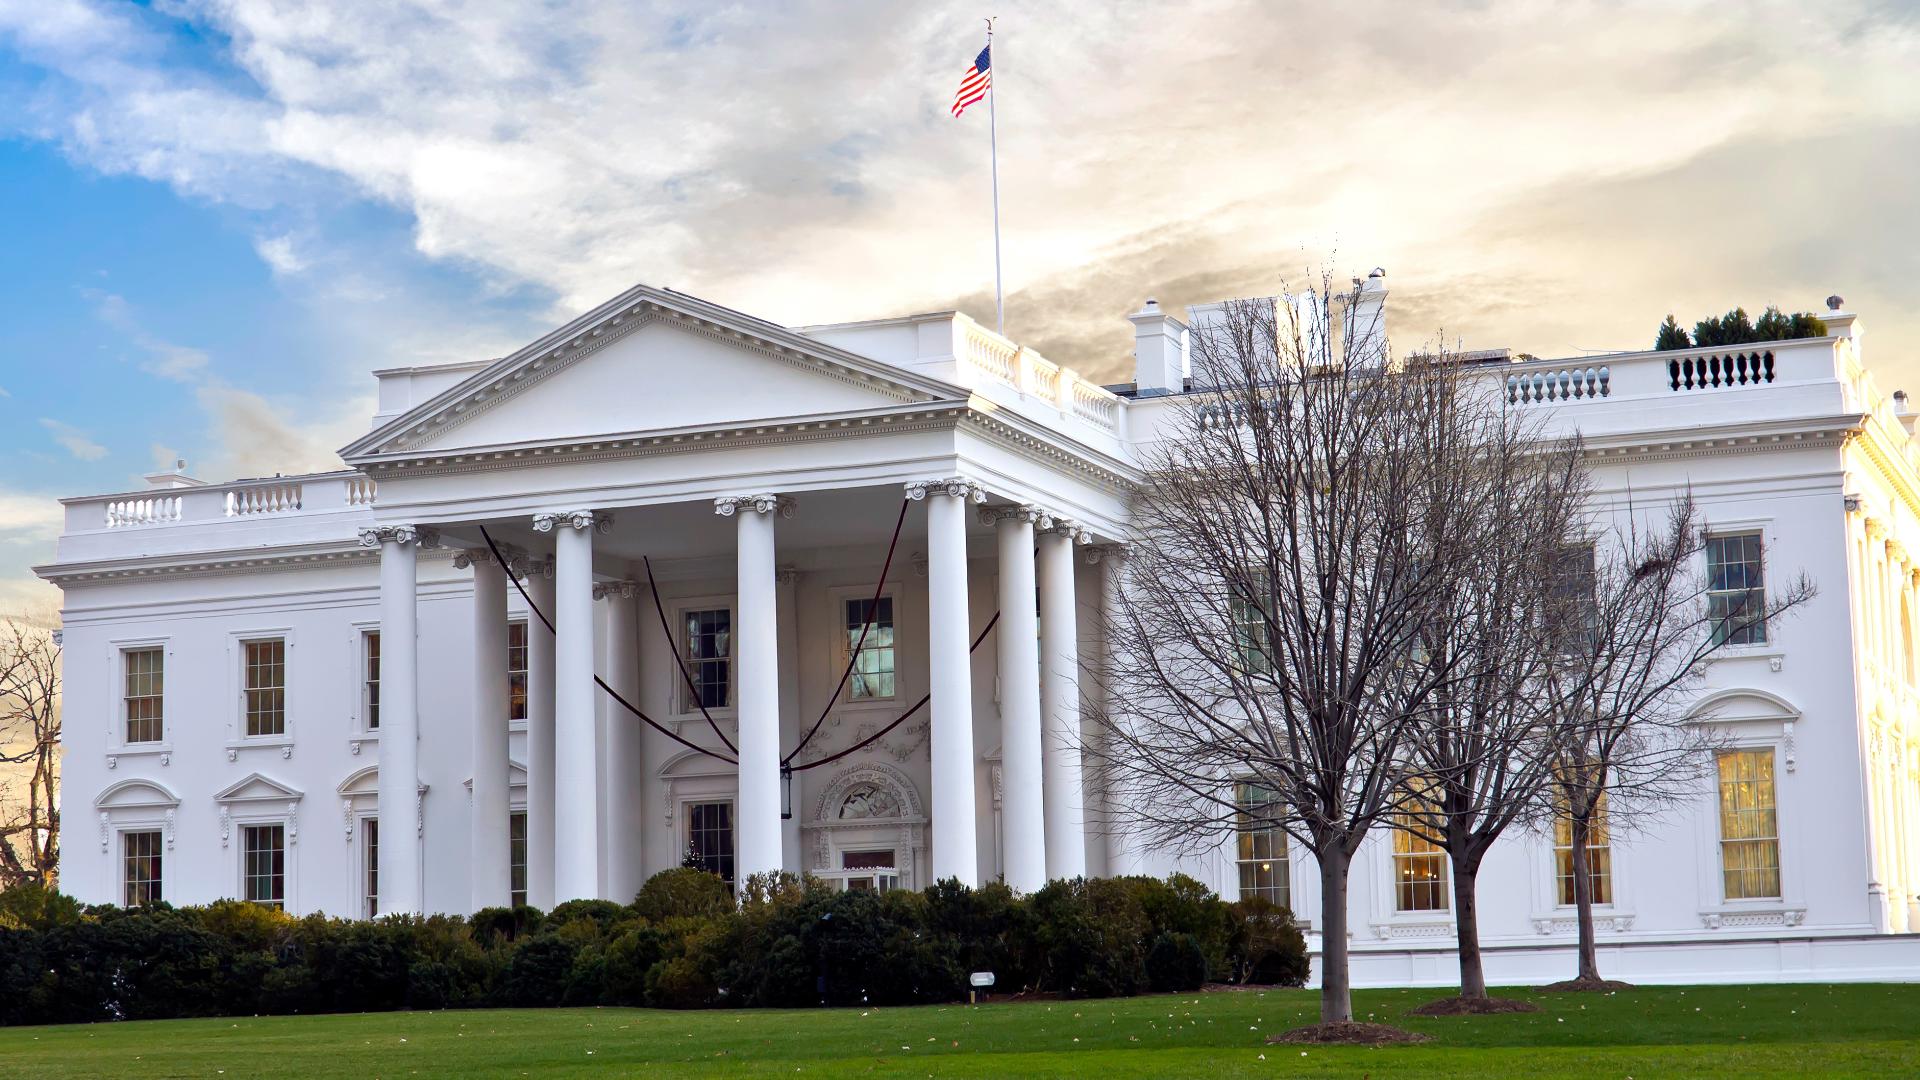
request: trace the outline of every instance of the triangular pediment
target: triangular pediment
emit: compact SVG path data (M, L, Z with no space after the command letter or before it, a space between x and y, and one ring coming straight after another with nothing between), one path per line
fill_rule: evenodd
M495 363L387 423L341 452L352 463L388 456L529 445L560 441L869 411L967 397L963 389L810 339L793 331L677 293L640 287Z
M259 801L289 801L302 799L303 793L297 789L259 773L253 773L215 795L215 801L225 803Z

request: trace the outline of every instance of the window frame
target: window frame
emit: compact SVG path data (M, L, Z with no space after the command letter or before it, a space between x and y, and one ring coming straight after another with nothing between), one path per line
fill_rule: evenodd
M690 796L681 801L679 808L681 823L679 829L681 859L692 853L695 829L694 814L697 808L724 805L727 809L727 834L731 851L725 858L733 876L721 875L731 890L737 891L738 849L738 826L737 799L732 795L716 795Z
M288 746L293 744L297 730L293 693L297 683L295 671L298 648L296 635L290 626L234 629L228 633L227 680L229 708L229 750L260 746ZM247 644L278 639L282 644L281 698L282 732L274 735L247 735L247 705L246 648ZM353 738L365 738L366 734L357 734Z
M241 901L287 912L291 899L291 860L288 856L290 823L283 817L264 817L256 820L235 821L234 826L239 832L238 854L239 888L237 896ZM253 853L248 846L256 829L279 828L279 847L280 869L277 875L280 886L280 896L275 900L256 900L250 894L250 885L254 877L249 860Z
M1257 828L1248 827L1246 807L1280 805L1276 793L1260 788L1256 781L1243 779L1233 782L1236 810L1232 852L1239 899L1258 896L1292 911L1290 837L1281 825L1273 823ZM1263 859L1257 853L1249 854L1247 848L1250 838L1266 833L1276 852ZM1275 874L1278 883L1264 885L1256 883L1250 892L1246 883L1249 868L1257 879L1262 869ZM1257 803L1246 797L1247 792L1258 790L1276 797ZM1269 894L1277 891L1278 899ZM1263 862L1269 864L1263 868L1258 865Z
M845 690L835 704L835 708L863 709L895 706L902 698L902 644L903 604L897 583L890 581L880 590L880 599L891 606L892 642L892 694L854 697L854 676L848 676ZM832 624L830 631L832 641L830 682L837 684L848 665L852 648L847 622L849 605L855 602L864 603L874 600L875 594L871 586L847 586L827 589ZM862 652L875 648L870 642Z
M175 659L170 639L166 637L142 637L111 640L107 643L113 690L113 719L107 726L106 754L113 756L155 754L168 755L172 753L172 726L167 720L169 704L165 683L167 673L174 665ZM126 657L129 653L157 649L162 653L161 738L155 741L127 742L127 718L126 714L127 684Z
M1718 897L1721 904L1731 907L1754 905L1779 905L1787 902L1787 875L1781 824L1781 797L1778 748L1772 743L1760 744L1734 744L1715 752L1713 816L1712 825L1715 858L1712 871L1719 884L1713 895ZM1772 834L1764 837L1742 837L1729 840L1726 834L1724 760L1733 756L1750 756L1767 762L1771 804L1768 810L1772 817ZM1728 846L1730 844L1771 843L1773 857L1771 869L1775 891L1770 895L1730 896L1727 887L1729 873L1752 874L1755 868L1729 871L1727 860Z
M122 906L127 909L166 901L166 868L168 847L166 831L159 823L129 823L115 829L116 845L120 866L119 879ZM134 883L130 873L134 856L127 852L128 841L135 836L153 836L156 848L149 857L154 861L156 872L151 881L154 894L136 905L131 896Z
M1760 525L1728 523L1710 526L1705 530L1702 556L1705 562L1705 591L1708 607L1709 632L1716 647L1721 650L1763 649L1776 644L1766 604L1767 557L1772 545L1767 529ZM1747 585L1738 589L1714 588L1717 545L1727 541L1751 539L1758 547L1752 562L1758 568L1758 585ZM1758 618L1748 617L1735 626L1731 615L1715 615L1716 602L1732 594L1746 594L1750 599L1757 595L1760 607ZM1756 632L1758 636L1735 641L1735 635ZM1742 558L1741 566L1749 561Z
M674 687L672 696L673 714L678 721L700 720L703 711L693 697L693 689L687 685L690 676L697 680L698 672L684 636L689 614L726 611L728 618L727 684L726 705L707 705L704 712L717 718L736 716L738 682L737 631L737 600L732 594L677 598L671 610L673 639L670 644L678 652L680 663L685 665L684 673L677 664L671 672Z
M507 646L508 654L504 661L508 677L507 722L509 731L522 731L527 727L531 701L529 677L532 634L529 614L508 617ZM516 628L521 632L520 659L523 666L518 669L513 666L515 648L513 639ZM515 717L515 699L513 681L516 674L521 678L519 705L520 716Z
M527 818L527 810L523 807L510 810L508 836L509 908L527 907L529 891L530 835ZM513 887L515 866L514 844L519 844L520 853L517 867L519 874L519 888ZM519 837L514 837L514 828L516 821L519 826Z
M1592 906L1596 909L1614 907L1618 891L1611 844L1612 836L1607 821L1607 795L1602 791L1596 815L1597 832L1604 842L1596 844L1590 834L1588 846L1590 880L1595 886ZM1570 817L1556 806L1549 842L1552 865L1551 895L1556 909L1574 910L1577 906L1572 894L1571 831ZM1594 858L1596 852L1602 853L1606 866L1604 871L1597 871ZM1561 844L1561 829L1567 830L1567 843ZM1605 899L1601 899L1601 885L1604 880Z
M361 918L370 920L378 917L378 833L380 817L376 812L361 812L356 814L356 833L355 837L358 903Z
M1432 917L1452 917L1452 885L1449 855L1445 850L1402 822L1421 812L1417 807L1427 801L1416 797L1411 798L1408 808L1391 814L1389 861L1392 899L1391 910L1397 916ZM1405 906L1403 889L1429 889L1439 902L1431 907ZM1420 861L1435 868L1429 876L1416 880L1403 880L1402 859Z

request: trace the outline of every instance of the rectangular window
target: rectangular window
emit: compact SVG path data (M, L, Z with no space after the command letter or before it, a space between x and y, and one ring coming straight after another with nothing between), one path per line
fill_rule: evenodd
M156 647L125 650L124 663L125 742L131 744L163 741L164 736L163 704L164 696L164 649Z
M125 879L124 906L131 908L162 901L162 837L159 831L123 832L124 875Z
M1290 882L1287 836L1279 824L1281 810L1273 791L1256 784L1243 782L1236 784L1237 826L1236 835L1240 898L1261 897L1281 907L1290 907Z
M245 719L245 732L248 737L281 735L285 733L285 642L279 638L244 642L243 675Z
M1715 642L1735 645L1764 644L1767 640L1762 543L1759 533L1708 537L1707 542L1709 613Z
M1270 627L1262 608L1251 599L1237 594L1229 597L1228 604L1237 659L1242 673L1248 675L1269 674L1272 668L1271 635Z
M731 886L734 881L734 841L732 819L732 804L728 802L692 803L687 808L688 833L687 864L716 873Z
M1394 830L1394 861L1396 908L1402 912L1444 912L1450 909L1447 854L1414 828L1412 823L1432 821L1431 807L1416 800L1401 816L1403 824Z
M526 813L522 811L510 813L509 852L510 882L510 904L515 907L524 907L527 903L528 834Z
M684 652L688 675L693 682L684 711L723 707L730 703L731 668L731 612L727 609L685 612L683 617L685 630Z
M379 631L366 631L363 635L363 700L365 725L368 730L378 730L380 723L380 661L381 635Z
M366 818L361 821L364 850L363 897L363 918L372 919L378 914L379 818Z
M507 667L509 678L509 721L525 721L528 716L528 624L524 619L509 622Z
M1720 828L1724 898L1728 900L1779 898L1781 894L1776 794L1774 780L1774 755L1770 749L1721 752L1718 756Z
M1596 595L1596 553L1593 544L1564 547L1554 557L1551 569L1549 624L1547 628L1562 654L1583 654L1592 651L1597 640L1600 619Z
M858 652L853 661L848 691L850 700L890 699L895 696L895 647L893 601L891 597L882 597L876 602L872 599L850 599L844 604L846 647L850 653L857 648Z
M285 898L284 825L243 826L243 860L244 898L248 901L277 909L283 907Z
M1592 902L1597 905L1611 904L1610 843L1606 821L1606 798L1603 792L1598 799L1589 829L1587 856ZM1572 820L1564 811L1556 815L1555 830L1556 889L1559 905L1575 906L1573 871Z

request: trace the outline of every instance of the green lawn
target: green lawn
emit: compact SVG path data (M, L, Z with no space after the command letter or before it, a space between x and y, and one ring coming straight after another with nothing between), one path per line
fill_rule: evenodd
M1123 1077L1496 1077L1909 1076L1920 1074L1920 985L1649 988L1610 996L1538 995L1541 1013L1435 1019L1404 1018L1404 1009L1441 995L1439 991L1367 991L1356 994L1356 1014L1432 1034L1429 1044L1379 1049L1266 1046L1265 1036L1314 1019L1318 1008L1312 991L1215 993L1117 1000L897 1009L680 1013L614 1009L516 1010L170 1021L0 1030L0 1076L11 1077L564 1077L595 1075L698 1076Z

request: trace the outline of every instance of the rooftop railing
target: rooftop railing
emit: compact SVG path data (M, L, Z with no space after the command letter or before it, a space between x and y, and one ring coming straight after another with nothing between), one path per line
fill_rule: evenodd
M98 530L142 528L180 523L338 512L374 505L377 487L372 479L358 472L334 472L295 477L237 481L227 484L65 499L67 533Z
M1004 385L1041 400L1065 414L1106 432L1118 432L1119 397L1075 372L1045 359L1038 352L1017 344L964 318L957 359L963 382L971 378Z

